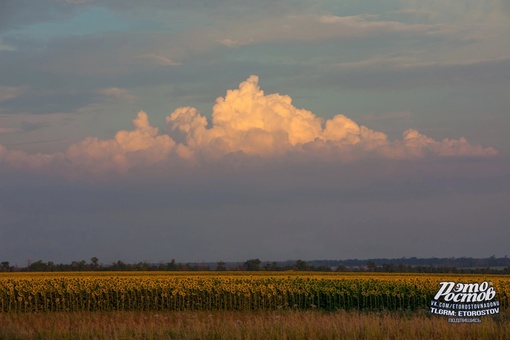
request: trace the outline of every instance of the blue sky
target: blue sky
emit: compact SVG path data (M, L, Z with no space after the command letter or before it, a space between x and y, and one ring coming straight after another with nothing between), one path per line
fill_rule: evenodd
M124 260L243 260L254 256L266 260L406 256L504 256L506 249L509 193L510 121L510 6L505 0L418 1L414 0L356 1L186 1L4 0L0 5L0 234L0 259L22 262L31 259L67 261L97 256L105 261Z

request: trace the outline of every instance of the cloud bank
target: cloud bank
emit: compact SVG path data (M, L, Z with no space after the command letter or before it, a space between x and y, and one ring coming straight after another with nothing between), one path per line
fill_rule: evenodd
M226 96L217 98L212 110L211 122L194 107L182 107L175 109L166 119L167 133L160 132L158 128L151 126L147 113L141 111L133 121L134 129L118 131L113 139L86 138L79 143L71 145L65 151L51 154L31 154L7 149L0 145L0 165L4 167L60 174L72 178L93 178L128 173L133 169L148 169L160 166L169 167L185 164L196 166L234 154L240 154L258 159L278 159L290 156L319 161L355 162L362 159L373 158L402 160L441 157L480 157L493 156L499 153L494 148L472 145L465 138L437 141L411 129L403 132L401 139L390 141L387 135L358 124L341 113L326 120L305 109L296 108L288 95L266 94L260 89L258 76L252 75L236 89L227 91ZM115 96L119 89L106 89Z

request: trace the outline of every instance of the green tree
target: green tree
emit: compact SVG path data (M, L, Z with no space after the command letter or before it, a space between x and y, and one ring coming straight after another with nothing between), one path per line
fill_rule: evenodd
M99 268L99 259L96 257L92 257L91 260L91 269L96 270Z
M310 267L305 261L301 260L297 260L295 265L297 270L302 271L310 270Z
M41 272L48 271L48 265L44 262L41 260L37 260L39 261L34 262L29 265L29 269L30 271Z
M80 260L82 261L72 261L71 266L71 270L76 271L83 271L87 269L86 261L84 260Z
M275 261L268 263L264 266L264 270L269 271L277 271L281 270L281 269Z
M248 271L256 271L260 270L260 266L261 262L258 258L256 259L251 259L246 261L244 265L245 269Z
M368 271L373 272L375 272L377 268L376 263L372 261L368 261L367 263L367 267Z
M221 261L217 262L217 265L216 270L219 271L224 271L226 270L226 266L225 262Z
M339 272L344 272L348 271L348 269L345 265L341 265L337 267L336 271Z
M179 266L176 263L175 259L172 259L171 262L167 263L166 268L166 270L170 271L174 271L179 270Z
M9 262L7 261L3 261L5 262L1 262L0 267L0 271L4 271L9 272L7 271L12 271L12 267L11 267Z

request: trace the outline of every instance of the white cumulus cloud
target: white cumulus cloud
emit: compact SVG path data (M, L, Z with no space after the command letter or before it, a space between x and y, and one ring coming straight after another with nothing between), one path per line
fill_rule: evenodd
M356 151L359 157L375 154L387 158L409 158L431 156L470 156L493 155L498 152L494 149L470 145L465 139L455 140L446 140L438 142L411 129L405 132L402 140L389 141L386 134L369 129L340 114L325 121L310 111L294 107L289 96L277 94L266 94L260 89L257 76L252 75L236 89L227 91L226 96L217 99L212 112L212 126L208 128L208 120L193 107L177 108L167 119L171 131L179 131L186 141L187 154L193 153L219 155L236 152L265 156L285 153L290 151L316 149L329 150L333 156L342 158L342 149L347 156Z
M289 154L296 154L314 161L337 159L346 162L369 157L388 159L406 159L465 156L475 157L496 155L498 150L470 144L465 138L437 141L412 129L405 131L399 140L389 141L386 134L358 124L344 115L339 114L325 121L308 110L294 107L290 96L277 94L266 94L260 89L257 76L252 75L236 89L228 90L225 96L217 98L212 110L211 123L194 107L182 107L175 109L166 119L169 133L161 133L158 128L151 126L147 114L141 110L133 121L134 129L118 131L112 139L100 139L96 137L89 137L59 153L49 154L28 154L24 152L8 150L0 145L0 166L58 173L72 178L95 177L126 173L135 168L144 169L156 167L164 163L166 167L185 163L207 165L207 159L216 159L240 152L247 156L284 159ZM105 89L113 95L124 94L116 89Z

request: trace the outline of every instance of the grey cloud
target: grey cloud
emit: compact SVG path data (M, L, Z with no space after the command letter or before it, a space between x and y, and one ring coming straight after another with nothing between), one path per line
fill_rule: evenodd
M72 183L19 174L3 176L0 185L0 212L4 218L0 235L0 259L23 264L27 259L38 260L67 261L97 257L106 262L121 260L135 262L146 260L157 262L174 258L180 261L241 261L255 256L265 260L372 257L432 256L486 256L492 254L505 255L508 232L506 222L510 216L504 204L509 200L508 161L496 160L489 161L463 160L436 162L402 162L372 161L353 165L339 164L321 165L297 160L276 162L240 162L234 154L230 159L205 169L196 168L152 178L145 173L136 178L114 180L108 183Z
M0 68L3 77L0 81L0 86L22 86L30 83L30 90L17 100L3 101L1 106L5 113L27 112L32 113L67 112L101 100L94 91L103 88L116 87L130 89L150 86L173 85L174 89L169 98L179 99L161 108L165 112L181 105L197 105L197 96L201 96L206 104L203 109L207 112L215 98L224 94L225 89L237 85L240 79L240 74L258 73L262 76L293 75L299 67L279 64L264 64L253 61L240 61L232 60L232 56L222 51L223 56L211 66L211 54L190 56L182 66L169 66L155 65L137 56L163 43L160 37L140 39L128 34L110 34L52 41L44 49L34 44L25 45L25 50L14 51L0 59ZM213 78L215 86L204 86L202 79ZM211 51L215 57L220 57L219 51ZM32 50L29 54L26 49Z
M4 102L0 106L0 112L7 114L18 114L16 113L33 114L64 113L72 113L88 105L103 102L109 100L111 96L98 90L94 90L66 88L53 88L45 90L40 88L30 89L26 94ZM30 123L24 123L22 127L23 131L32 131L41 127L42 125Z
M21 123L21 130L24 131L35 131L42 128L46 127L49 124L37 122L36 123L28 122L25 121Z
M1 107L4 112L9 114L22 113L36 114L59 113L71 112L90 103L91 104L90 95L66 90L67 89L60 89L56 91L51 91L46 93L37 91L31 91L25 96L19 97L10 101Z
M321 82L326 83L331 86L337 87L341 87L369 89L379 88L384 89L407 89L417 87L458 86L467 86L471 84L481 85L486 84L490 86L510 85L510 63L510 59L498 59L500 60L484 61L467 64L437 64L419 65L400 68L387 68L339 70L328 68L328 74L321 74Z
M267 0L255 2L248 1L220 0L213 1L197 0L182 1L178 0L153 0L141 2L136 0L107 0L103 1L87 0L64 1L58 0L40 0L36 1L26 0L3 0L0 6L0 33L40 23L51 22L67 16L75 14L79 11L91 6L108 8L112 11L139 18L143 15L151 20L158 17L153 15L165 11L183 11L199 9L203 12L225 15L225 11L239 15L253 15L256 9L266 12L270 11L285 10L295 7L299 2L293 1L271 1Z
M0 33L16 29L21 29L27 26L57 20L62 16L70 15L79 9L75 6L71 6L64 2L56 0L41 0L37 1L25 0L2 0L0 7Z
M175 43L174 37L156 33L152 34L117 32L110 32L96 35L88 35L55 39L46 43L37 42L26 38L10 39L11 44L24 47L5 54L0 59L0 67L5 75L1 81L8 79L12 82L24 84L28 82L38 84L65 84L72 82L78 85L83 84L87 85L93 83L96 87L101 81L104 87L113 85L104 82L114 81L116 76L143 71L162 71L179 67L158 64L149 58L143 57L152 54L158 56L158 49L169 44ZM179 64L178 57L161 52L165 57Z
M250 16L257 12L265 12L280 13L284 11L294 10L300 7L308 7L302 1L290 0L264 0L255 2L247 0L237 1L239 0L220 0L216 1L196 0L183 1L175 0L152 0L142 3L136 0L112 0L102 2L102 5L117 11L121 11L132 12L134 8L140 11L145 11L150 12L154 10L194 10L199 9L203 12L221 16L232 15Z

